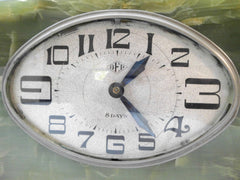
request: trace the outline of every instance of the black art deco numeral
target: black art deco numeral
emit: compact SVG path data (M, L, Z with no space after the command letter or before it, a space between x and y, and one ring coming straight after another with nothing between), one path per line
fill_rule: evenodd
M117 28L119 29L107 29L107 43L106 47L107 49L114 48L119 48L128 49L130 48L130 44L129 42L127 43L122 43L119 41L125 40L130 34L130 30L128 29L123 29ZM118 34L122 34L123 36L114 42L113 41L113 36L117 35Z
M221 89L221 84L219 80L217 79L205 79L191 78L187 78L185 82L185 86L186 88L189 84L202 85L214 85L218 86L218 90L214 92L199 92L199 95L206 96L215 96L217 100L217 103L196 103L190 102L185 99L185 107L189 109L212 109L210 110L218 109L220 107L220 103L221 99L219 95L216 93L219 93Z
M84 49L84 43L85 45L84 41L85 35L79 35L79 55L78 55L79 57L85 54ZM93 52L94 50L93 43L94 39L94 35L93 34L89 34L88 37L89 46L88 47L88 53Z
M147 33L148 37L148 45L146 53L150 54L151 56L152 54L152 48L153 38L154 34L152 33Z
M55 65L67 65L69 62L69 47L67 46L54 46L47 49L47 65L52 65L52 63Z
M176 133L176 137L181 137L182 135L182 133L186 133L190 131L190 129L189 125L184 125L185 130L182 129L183 116L175 116L169 120L164 129L164 132L168 131L172 131L172 132ZM177 120L178 124L178 127L173 127L169 128L168 125L169 127L170 122L175 121L173 120Z
M51 103L52 99L52 81L50 77L48 76L22 76L20 82L20 89L22 93L21 99L20 99L22 104L30 104L43 105L47 105Z
M189 49L187 48L172 48L171 53L172 55L177 54L179 54L179 56L175 58L171 61L171 66L176 67L189 67L189 60L182 59L186 56L189 55Z

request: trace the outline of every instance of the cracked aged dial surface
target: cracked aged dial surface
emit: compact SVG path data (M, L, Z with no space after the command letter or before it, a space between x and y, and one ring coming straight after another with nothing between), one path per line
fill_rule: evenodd
M211 42L191 29L177 22L165 17L146 12L136 11L115 10L96 12L71 18L53 26L36 36L20 49L10 61L5 72L3 83L3 89L5 105L11 116L27 133L47 147L65 156L85 163L110 167L134 167L151 165L168 161L176 158L202 145L217 135L234 119L239 105L239 81L237 71L227 56Z

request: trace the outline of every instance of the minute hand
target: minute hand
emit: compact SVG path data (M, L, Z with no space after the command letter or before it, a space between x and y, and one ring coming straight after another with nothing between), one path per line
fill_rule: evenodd
M123 87L129 83L140 74L140 73L144 71L145 69L146 64L150 56L147 57L139 61L136 61L133 66L132 66L130 70L124 78L121 83Z
M155 137L155 135L149 125L147 121L137 109L123 96L120 98L122 102L128 110L134 119L135 121L138 125L140 127L146 131L151 135L154 137Z

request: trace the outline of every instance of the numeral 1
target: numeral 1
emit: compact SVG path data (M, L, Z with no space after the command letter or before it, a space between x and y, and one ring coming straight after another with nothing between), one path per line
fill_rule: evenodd
M79 57L85 54L84 51L84 41L85 35L79 35L79 55L78 55ZM94 39L94 35L93 34L89 34L91 35L88 35L89 45L88 49L88 53L93 52L94 50L93 43Z
M148 37L148 45L146 53L150 54L151 56L152 54L152 46L153 38L154 34L152 33L147 33Z

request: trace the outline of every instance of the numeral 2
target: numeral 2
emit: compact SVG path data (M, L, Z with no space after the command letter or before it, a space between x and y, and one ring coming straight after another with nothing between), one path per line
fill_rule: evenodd
M189 67L189 60L181 61L183 57L187 56L189 53L189 49L187 48L172 48L171 54L173 55L174 54L179 54L181 55L177 57L171 61L171 66L176 67Z
M128 49L130 48L130 44L129 42L124 44L125 43L120 43L120 41L124 40L126 38L130 35L130 30L128 29L123 29L117 28L119 29L107 29L107 43L106 47L107 49L114 48L121 48ZM123 34L123 36L119 39L117 41L113 42L112 41L113 36L117 35L115 34Z

